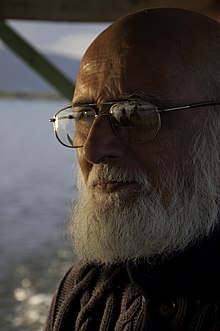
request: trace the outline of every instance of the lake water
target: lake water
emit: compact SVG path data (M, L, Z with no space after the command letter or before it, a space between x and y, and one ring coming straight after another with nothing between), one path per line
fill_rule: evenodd
M48 101L11 99L0 99L0 177L0 291L0 309L1 331L42 331L46 316L53 294L59 281L74 260L74 255L65 235L65 225L68 219L68 215L75 190L75 164L76 156L74 150L63 147L56 140L53 133L52 124L47 121L59 109L66 104L66 100Z

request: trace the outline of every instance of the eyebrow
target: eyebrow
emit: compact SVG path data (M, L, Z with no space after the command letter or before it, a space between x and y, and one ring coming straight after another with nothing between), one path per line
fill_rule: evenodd
M170 108L175 106L175 103L170 100L162 95L154 93L149 93L142 91L136 91L129 94L128 93L124 93L119 96L117 100L108 101L104 102L98 102L100 103L86 101L74 103L72 101L71 106L73 107L94 106L98 107L102 105L109 105L120 102L127 101L143 101L151 103L157 107L159 108L163 107L166 108Z
M132 99L132 98L137 100L138 99L143 101L148 102L158 107L158 108L165 107L171 107L175 106L174 102L170 99L161 94L152 93L148 93L143 91L139 91L132 93L128 98Z
M102 105L113 105L113 104L125 101L127 100L118 100L114 101L110 101L97 104L99 103L78 103L70 105L74 108L75 107L83 107L90 106L94 106L98 107Z

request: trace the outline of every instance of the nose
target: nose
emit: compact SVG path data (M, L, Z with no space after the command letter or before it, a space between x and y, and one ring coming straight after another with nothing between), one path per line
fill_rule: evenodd
M116 135L112 129L110 121L109 116L105 116L105 114L98 116L93 123L88 136L84 144L83 148L83 152L84 156L88 162L93 164L108 163L112 163L118 158L122 157L123 151L120 139Z

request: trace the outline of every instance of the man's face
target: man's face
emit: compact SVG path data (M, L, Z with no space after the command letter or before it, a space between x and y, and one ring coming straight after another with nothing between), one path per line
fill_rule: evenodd
M101 112L108 112L102 103L126 99L129 95L131 99L142 98L147 99L158 107L177 106L202 101L201 92L201 85L180 59L181 54L174 53L179 51L177 45L172 53L170 49L171 41L167 46L167 42L153 40L152 36L149 37L149 48L141 44L140 41L130 40L125 51L119 49L126 43L121 42L111 47L111 42L107 42L109 35L91 49L85 57L80 71L75 92L74 103L97 103ZM90 172L94 165L107 164L131 170L140 170L150 178L154 187L159 188L165 174L171 174L178 168L180 173L185 164L191 165L189 150L194 134L202 128L201 121L204 112L200 109L188 112L184 110L167 114L161 116L162 125L160 131L153 141L143 144L132 144L118 138L112 130L108 117L100 116L93 124L83 148L78 149L79 164L86 184ZM128 193L132 187L127 183L100 183L94 187L94 191L102 193L118 190L125 186ZM105 48L101 48L104 42ZM168 192L164 192L165 197Z
M148 258L160 254L167 254L179 249L184 249L188 243L205 234L209 226L200 229L201 210L197 208L200 197L195 190L203 191L206 184L202 181L199 189L192 184L202 177L197 167L192 150L195 143L203 130L207 114L205 109L195 109L188 111L184 110L161 115L161 129L153 141L141 144L132 144L116 136L111 127L108 116L99 116L92 125L84 146L78 149L78 159L82 177L82 193L75 217L73 232L76 248L85 258L103 262L112 262L123 259L135 259L143 256ZM143 44L141 37L129 35L123 28L119 33L113 29L106 32L90 47L84 58L80 69L73 101L77 104L96 103L100 112L108 112L104 103L121 100L134 99L146 99L160 108L183 105L203 101L202 84L191 69L195 60L190 52L181 53L185 46L189 49L193 48L195 40L188 40L181 30L173 37L172 23L165 36L161 36L161 29L155 30L153 26L148 27L150 32ZM205 201L201 208L207 208ZM208 224L210 219L204 215Z

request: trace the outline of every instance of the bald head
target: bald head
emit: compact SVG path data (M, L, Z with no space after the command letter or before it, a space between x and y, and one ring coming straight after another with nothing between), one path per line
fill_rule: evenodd
M211 36L211 40L215 39L219 37L219 23L206 16L197 13L182 9L166 8L162 8L160 9L153 9L140 11L123 17L114 23L99 35L89 48L88 52L96 50L99 48L103 50L106 49L117 52L121 55L121 51L125 52L128 51L134 51L138 47L149 50L147 46L148 42L152 46L155 42L155 49L158 43L166 44L171 48L177 44L177 40L179 43L188 41L190 47L192 46L192 42L200 43L203 39L209 42ZM182 40L178 40L180 36Z
M220 24L208 17L183 9L170 9L161 8L141 11L119 19L98 36L85 53L81 66L77 85L82 91L82 87L89 84L96 86L96 93L90 98L118 98L120 94L131 94L138 90L142 90L149 94L163 94L166 98L171 99L182 90L183 98L188 95L190 90L195 89L204 95L203 99L209 97L207 87L214 83L205 84L209 75L211 80L219 76L216 72L220 67ZM104 81L106 88L105 94L102 88ZM114 84L112 95L104 95L111 91ZM183 79L185 84L184 92L182 88ZM166 88L168 81L170 90ZM76 89L76 97L78 97L78 89ZM140 84L137 86L137 79ZM177 103L181 101L177 99Z

